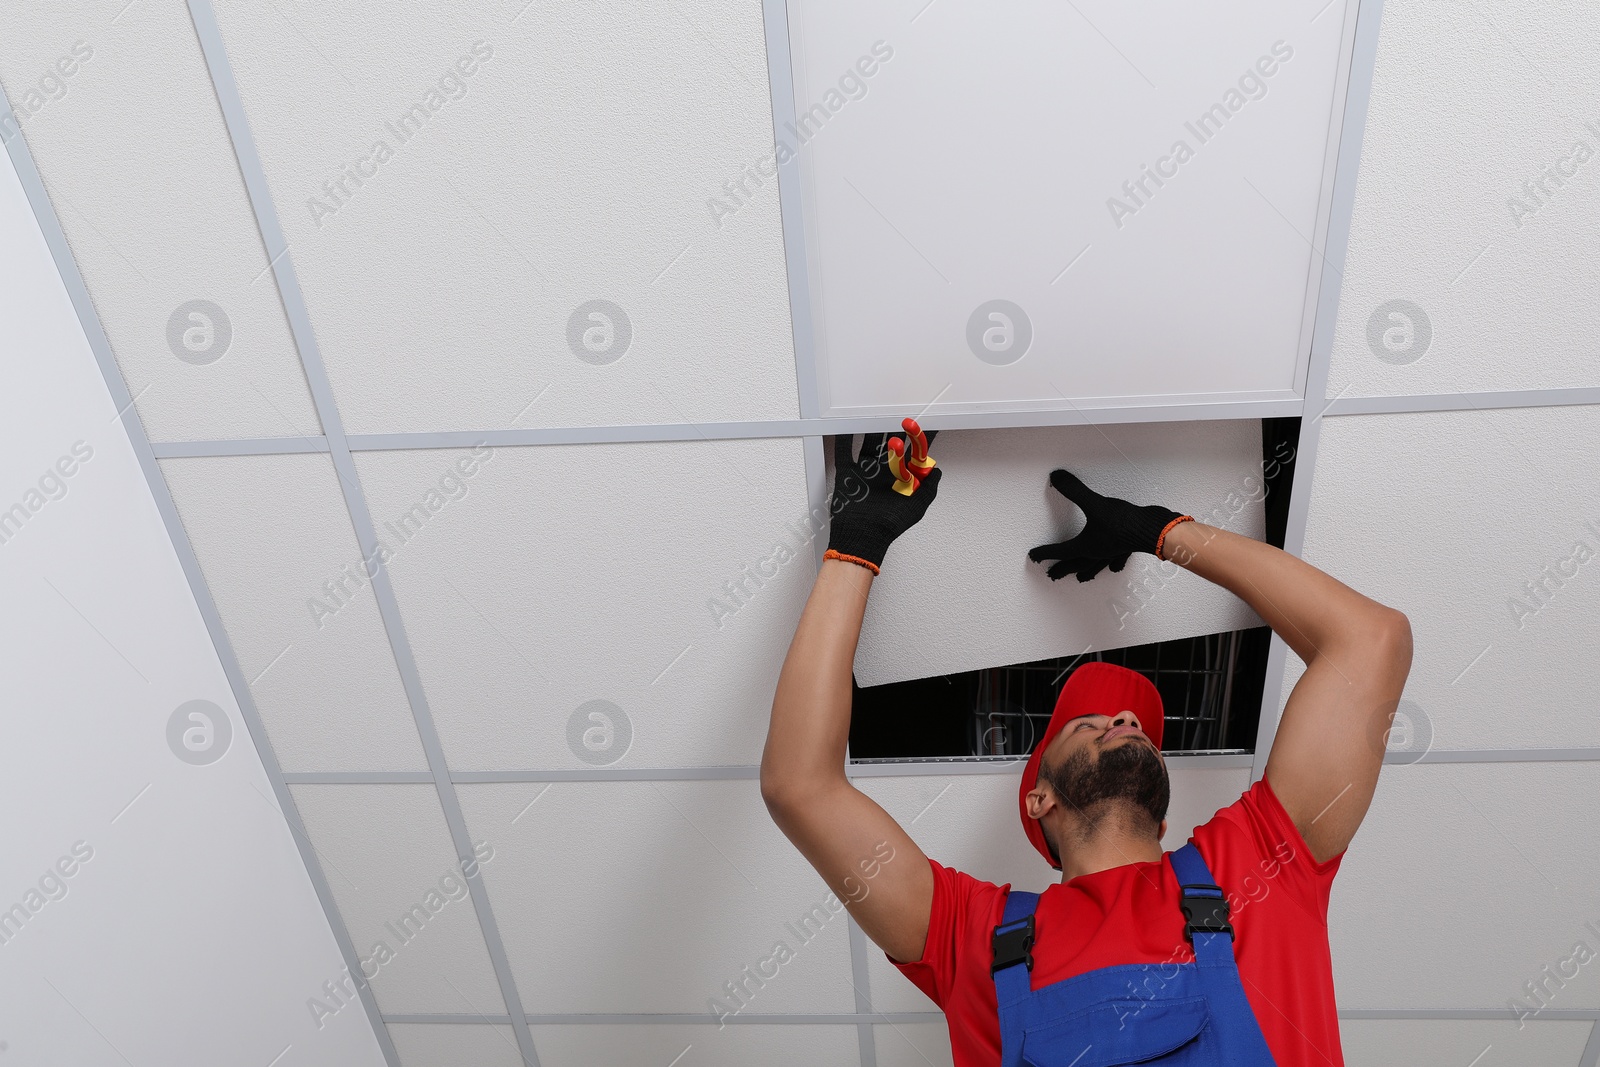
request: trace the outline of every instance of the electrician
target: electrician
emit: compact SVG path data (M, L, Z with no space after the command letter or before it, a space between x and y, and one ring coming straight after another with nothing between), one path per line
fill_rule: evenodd
M1115 1064L1342 1065L1326 919L1331 880L1374 795L1388 729L1410 666L1409 620L1275 547L1194 521L1176 512L1099 495L1066 470L1054 471L1050 483L1084 512L1087 524L1075 538L1030 552L1055 580L1071 572L1082 582L1145 551L1231 590L1270 625L1307 667L1287 701L1263 777L1171 853L1162 850L1170 783L1160 748L1164 717L1158 691L1145 676L1110 664L1086 663L1068 678L1019 784L1019 818L1030 841L1061 878L1038 895L996 885L929 860L888 813L845 776L853 662L868 593L892 541L922 517L935 496L942 471L932 468L910 495L892 490L883 435L869 435L855 458L848 435L837 439L831 542L779 677L761 769L761 793L777 825L846 904L861 928L947 1016L955 1067L1104 1067ZM858 892L867 863L874 864L870 893Z

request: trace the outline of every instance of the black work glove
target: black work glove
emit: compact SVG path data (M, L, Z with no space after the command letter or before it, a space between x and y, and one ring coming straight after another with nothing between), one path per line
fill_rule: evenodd
M1132 552L1147 552L1163 558L1158 550L1167 530L1177 522L1193 518L1159 506L1139 506L1123 500L1098 494L1067 470L1057 469L1050 474L1051 485L1085 512L1087 523L1078 535L1064 542L1042 545L1030 550L1029 557L1036 562L1055 560L1046 573L1054 581L1074 572L1080 582L1087 582L1107 566L1113 572L1121 572Z
M922 518L934 498L943 469L934 467L909 497L892 490L895 479L889 467L885 433L865 435L859 459L851 458L853 435L840 435L835 438L835 480L830 508L832 517L828 550L863 563L876 574L891 543ZM926 438L931 444L938 431L927 431Z

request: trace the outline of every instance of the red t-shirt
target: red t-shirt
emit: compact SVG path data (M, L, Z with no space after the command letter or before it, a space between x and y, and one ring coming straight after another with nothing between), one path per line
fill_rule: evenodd
M1318 864L1264 778L1194 832L1192 839L1230 901L1234 951L1244 990L1278 1067L1342 1067L1326 918L1331 883L1343 854ZM1143 862L1119 866L1047 887L1038 902L1031 986L1036 989L1095 969L1126 964L1191 962L1193 951L1184 938L1178 883L1168 863ZM990 972L993 928L1001 922L1007 889L930 861L936 884L923 958L910 964L890 960L946 1013L955 1067L994 1067L1001 1061L996 992Z

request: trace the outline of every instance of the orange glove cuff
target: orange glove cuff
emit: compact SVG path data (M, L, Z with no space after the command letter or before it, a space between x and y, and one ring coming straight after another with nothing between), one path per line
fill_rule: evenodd
M1187 521L1195 521L1191 515L1179 515L1164 526L1157 540L1154 554L1160 560L1165 561L1166 557L1163 554L1164 543L1169 532L1180 523Z
M831 559L840 560L856 564L870 570L875 576L880 573L880 567L867 560L857 556L846 554L830 548L824 552L824 559Z

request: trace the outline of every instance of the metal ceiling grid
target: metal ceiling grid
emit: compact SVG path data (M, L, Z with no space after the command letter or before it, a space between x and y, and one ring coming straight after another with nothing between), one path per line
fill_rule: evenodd
M816 384L801 316L794 318L803 418L782 421L501 430L484 432L345 435L232 76L209 0L188 2L324 432L311 438L149 443L23 139L13 135L6 140L127 429L284 813L345 959L354 966L356 955L288 790L288 784L408 782L435 786L459 855L472 854L454 785L489 782L706 780L756 777L756 767L550 771L478 772L447 767L415 668L398 603L384 573L374 578L382 616L428 758L430 771L282 773L155 460L170 457L327 451L337 469L351 519L365 552L377 541L351 455L352 451L460 447L480 441L511 445L692 440L710 438L805 437L812 500L824 499L821 435L889 428L887 419L814 417ZM1330 204L1329 229L1313 333L1307 399L1093 412L1015 413L1003 416L947 416L928 420L934 426L959 428L1299 415L1304 421L1286 547L1295 552L1303 543L1320 422L1328 416L1600 403L1600 389L1562 389L1323 399L1382 0L1361 0L1354 30L1351 77ZM646 1014L542 1015L523 1011L483 884L475 877L471 894L509 1011L504 1015L381 1014L366 986L360 995L390 1064L399 1067L398 1056L382 1022L510 1024L528 1067L537 1065L529 1024L707 1023L707 1016ZM851 924L852 963L857 984L855 1013L736 1016L732 1024L856 1024L863 1064L875 1063L872 1023L939 1022L940 1012L872 1013L865 978L866 940ZM1256 758L1194 756L1176 758L1225 766L1251 765L1259 778L1275 725L1286 647L1275 639ZM1600 748L1433 751L1420 760L1433 763L1596 760ZM765 0L773 108L790 107L782 0ZM852 766L851 775L1014 773L1016 761ZM1513 1011L1492 1009L1367 1010L1341 1012L1349 1019L1513 1019ZM1600 1009L1550 1009L1542 1016L1559 1020L1600 1022ZM1596 1026L1582 1057L1584 1067L1600 1061L1600 1032ZM785 232L799 233L796 198L784 198ZM804 285L804 272L790 271L791 284Z

